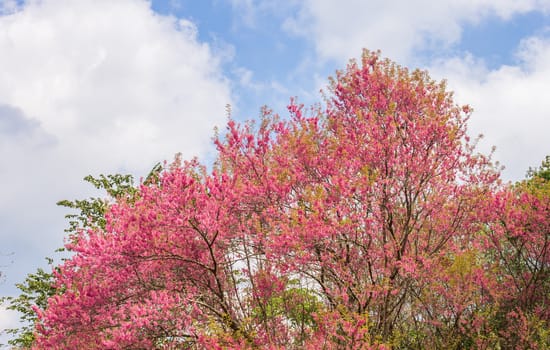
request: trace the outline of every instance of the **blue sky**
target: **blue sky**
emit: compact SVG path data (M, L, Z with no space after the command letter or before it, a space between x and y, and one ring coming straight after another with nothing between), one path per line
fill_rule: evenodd
M290 96L308 105L322 101L319 93L335 70L344 68L348 59L360 56L361 49L382 50L382 55L411 68L427 69L434 79L446 79L459 104L471 104L475 110L469 125L471 135L485 134L478 150L486 153L496 146L494 157L506 167L502 176L507 182L521 179L529 166L536 166L550 150L547 134L550 129L550 0L393 1L325 0L153 0L66 0L18 1L0 0L0 181L0 268L4 274L0 287L0 295L13 295L25 274L45 265L44 257L56 255L52 252L63 243L64 209L55 207L55 201L97 195L81 179L88 174L127 172L141 177L158 161L171 160L178 151L186 158L212 159L211 139L215 125L223 130L226 104L231 104L235 120L256 119L263 104L284 115ZM17 323L16 314L0 310L0 329Z

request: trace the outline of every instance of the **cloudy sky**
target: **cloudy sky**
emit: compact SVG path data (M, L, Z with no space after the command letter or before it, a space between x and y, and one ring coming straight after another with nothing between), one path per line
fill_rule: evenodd
M54 204L61 199L83 198L95 194L81 179L88 174L130 173L140 178L158 161L171 160L178 151L186 158L197 156L205 161L212 158L211 138L216 126L224 128L227 104L231 105L233 117L239 120L255 118L264 103L282 114L291 95L307 105L321 101L319 90L326 85L327 77L344 67L349 58L359 57L362 49L381 50L382 54L407 67L427 69L435 79L446 79L459 104L470 104L475 110L470 123L471 135L485 134L479 150L486 152L496 145L495 159L505 165L504 180L520 180L529 166L537 166L550 149L550 0L200 0L32 0L24 1L0 0L0 270L4 275L0 283L0 295L15 295L15 284L44 263L62 243L66 211ZM16 324L16 316L0 309L0 329Z

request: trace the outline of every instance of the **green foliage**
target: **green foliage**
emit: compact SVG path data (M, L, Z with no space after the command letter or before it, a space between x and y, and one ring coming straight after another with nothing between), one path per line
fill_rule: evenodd
M326 310L318 295L312 290L301 286L299 280L290 280L283 290L274 293L267 301L267 303L260 305L253 310L252 317L258 321L269 323L279 318L283 318L295 329L299 330L299 334L295 337L296 346L303 346L302 342L307 338L307 330L317 328L316 316L321 312Z
M68 214L65 216L69 222L69 226L65 231L69 233L76 233L83 228L104 228L106 223L105 218L105 213L109 205L109 199L91 197L93 198L72 201L66 200L57 201L57 205L80 211L75 214ZM83 179L91 184L97 189L103 189L111 198L116 199L124 197L132 198L137 191L133 184L133 177L130 175L122 175L118 174L106 176L102 174L98 178L88 175Z
M539 167L540 168L529 168L527 175L528 178L539 178L543 179L547 181L550 181L550 155L547 155Z
M322 304L317 296L310 290L298 287L291 287L271 297L268 302L263 308L264 317L271 318L279 316L284 316L295 325L300 326L312 326L315 324L314 315L322 306ZM260 313L258 309L257 311L258 315Z
M42 309L46 307L48 298L52 296L56 293L56 289L53 285L53 275L40 268L34 273L28 274L24 282L15 285L22 293L16 297L8 297L0 298L0 302L9 302L7 309L20 312L20 320L23 325L19 328L5 330L6 333L16 337L9 341L10 345L20 348L30 348L34 340L34 323L38 320L32 307L36 306ZM47 257L48 263L51 267L53 260Z
M86 176L84 180L92 185L97 189L104 190L108 197L104 198L91 197L87 199L70 201L66 200L57 201L57 205L80 211L75 214L68 214L65 216L69 222L69 226L65 231L69 233L75 233L84 228L96 229L105 227L105 214L109 206L111 200L118 201L116 200L125 199L132 202L135 201L138 190L134 184L133 176L128 174L124 174L105 175L101 174L96 178L90 175ZM159 162L152 169L143 182L144 185L149 185L158 182L159 175L163 168Z

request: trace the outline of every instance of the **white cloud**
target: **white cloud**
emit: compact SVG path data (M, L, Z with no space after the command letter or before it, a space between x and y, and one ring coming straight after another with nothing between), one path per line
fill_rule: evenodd
M82 143L82 136L92 139L80 149L95 154L119 154L119 158L107 157L99 164L125 164L132 168L140 167L146 153L148 159L183 149L188 154L204 151L204 136L209 134L213 124L224 120L217 114L230 99L226 85L221 78L215 57L210 54L209 47L196 41L196 29L192 23L152 14L146 2L121 0L117 1L54 1L32 2L19 12L0 18L0 64L3 68L0 74L0 102L20 108L27 116L39 120L46 131L67 141Z
M468 103L475 109L470 123L471 135L485 134L480 146L486 153L493 144L497 147L495 158L505 166L504 177L511 180L518 180L524 177L527 169L539 165L545 155L550 154L550 145L548 141L548 132L550 128L550 101L548 97L548 86L550 86L550 38L532 37L523 40L516 55L521 62L516 66L503 66L494 70L489 70L481 59L476 59L469 55L435 63L430 69L431 75L447 78L450 89L455 91L455 100L462 104Z
M196 26L191 22L156 14L151 10L149 2L140 0L30 0L18 8L9 2L3 2L0 18L0 155L0 255L9 255L14 264L0 262L1 270L8 279L0 286L9 290L1 295L13 294L13 283L21 281L25 273L31 272L62 243L65 210L56 208L55 203L61 199L81 198L94 192L81 179L88 174L127 172L142 176L158 161L172 160L175 153L182 152L184 157L205 156L211 149L211 138L215 125L222 126L225 122L225 105L232 102L228 82L221 73L220 58L207 44L198 42Z
M475 23L492 14L506 19L515 14L533 11L550 11L550 0L471 0L463 1L443 0L437 1L427 0L405 1L373 1L351 0L342 1L320 0L307 0L302 2L297 15L287 20L284 26L289 32L307 37L313 41L318 55L323 59L334 59L341 63L345 62L351 57L359 56L363 47L373 50L381 49L384 55L400 62L406 62L411 59L415 50L440 48L449 46L459 41L461 34L461 28L464 23Z

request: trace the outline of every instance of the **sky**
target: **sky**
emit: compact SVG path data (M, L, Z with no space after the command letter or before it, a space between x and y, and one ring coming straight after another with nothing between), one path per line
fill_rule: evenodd
M484 154L496 147L493 158L505 167L502 176L505 181L521 180L529 167L537 166L550 151L550 0L166 0L0 0L0 272L0 296L17 295L14 284L23 281L26 274L47 266L45 257L56 257L55 249L63 245L66 209L55 206L57 201L100 195L81 179L88 174L132 173L138 181L159 161L171 161L177 152L186 160L196 156L205 163L214 158L212 139L216 127L223 132L229 104L233 118L240 121L257 118L264 104L283 116L291 96L308 106L323 101L320 90L326 88L329 79L352 58L359 58L363 49L376 50L404 67L426 69L435 80L445 79L458 104L468 104L475 109L469 124L470 136L484 135L477 147ZM17 315L0 308L0 329L17 326Z

